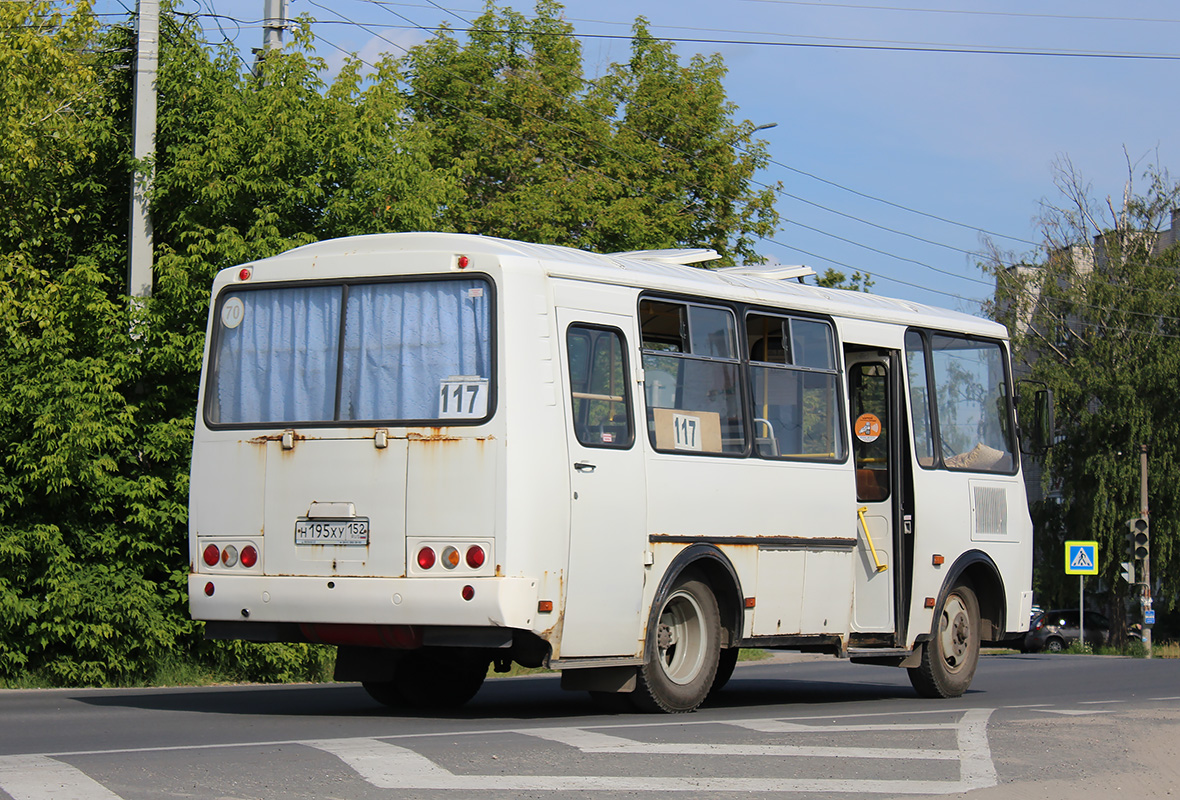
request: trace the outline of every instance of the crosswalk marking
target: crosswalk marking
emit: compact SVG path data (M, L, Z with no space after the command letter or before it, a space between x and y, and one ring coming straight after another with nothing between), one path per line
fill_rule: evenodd
M119 796L74 767L50 757L39 755L17 755L13 756L0 756L0 789L8 794L15 800L122 800Z
M697 743L648 743L584 728L568 727L516 730L520 734L574 747L585 753L604 754L833 757L856 759L929 760L959 760L959 780L928 781L897 779L820 779L648 776L506 775L499 774L457 775L407 748L376 739L325 740L303 743L334 754L375 787L400 790L525 791L728 792L765 792L895 794L946 794L993 786L999 783L985 732L991 709L964 711L958 722L903 725L800 726L789 722L791 732L878 731L946 730L956 733L957 750L767 745L740 745ZM748 721L733 723L717 722L748 727Z
M770 777L598 775L457 774L412 749L378 738L341 738L290 742L333 755L370 785L382 789L421 791L433 790L539 792L586 791L609 792L819 793L872 794L953 794L996 785L998 781L988 742L986 728L992 709L947 712L958 718L950 722L850 724L827 725L768 719L714 721L710 724L736 727L763 734L816 736L843 733L902 733L935 731L954 738L956 747L873 747L820 745L648 742L600 730L606 726L517 729L508 732L552 742L590 754L614 755L877 759L916 764L905 772L921 775L921 761L958 761L959 779L927 780L854 778L817 779L778 774ZM119 796L74 767L47 755L0 756L0 790L16 800L121 800ZM454 732L452 736L477 735L473 732Z
M646 743L576 728L548 728L517 731L522 734L570 745L586 753L644 754L657 755L714 755L884 759L957 760L961 757L959 750L880 748L821 746L762 745L655 743ZM827 728L811 727L813 733L826 732Z

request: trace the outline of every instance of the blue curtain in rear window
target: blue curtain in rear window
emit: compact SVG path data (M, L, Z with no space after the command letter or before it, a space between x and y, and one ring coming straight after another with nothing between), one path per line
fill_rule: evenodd
M342 288L336 286L237 292L231 296L240 299L244 306L241 322L235 327L221 327L217 341L216 366L216 406L210 410L213 421L222 423L315 421L332 419L334 410Z
M375 284L350 287L345 331L344 378L340 415L345 420L421 420L438 418L441 381L458 376L490 378L490 296L483 280Z

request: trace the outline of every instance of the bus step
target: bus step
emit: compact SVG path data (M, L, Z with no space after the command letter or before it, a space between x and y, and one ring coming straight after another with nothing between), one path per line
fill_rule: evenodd
M905 657L911 655L912 651L907 648L862 648L848 648L846 652L846 657L851 658L880 657Z

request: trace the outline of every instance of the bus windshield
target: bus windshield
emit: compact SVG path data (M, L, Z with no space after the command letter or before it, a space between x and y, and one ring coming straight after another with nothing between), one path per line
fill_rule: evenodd
M429 280L236 289L222 294L211 346L205 413L210 425L329 424L369 421L396 422L477 421L486 418L491 408L491 290L483 279Z

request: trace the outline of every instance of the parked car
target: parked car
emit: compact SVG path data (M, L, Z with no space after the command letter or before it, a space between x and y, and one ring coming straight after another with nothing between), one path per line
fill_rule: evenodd
M1079 639L1079 609L1059 609L1042 612L1031 620L1029 629L1022 641L1022 652L1061 652ZM1112 625L1106 617L1098 612L1086 611L1084 616L1085 632L1085 641L1093 647L1105 646L1110 643Z

